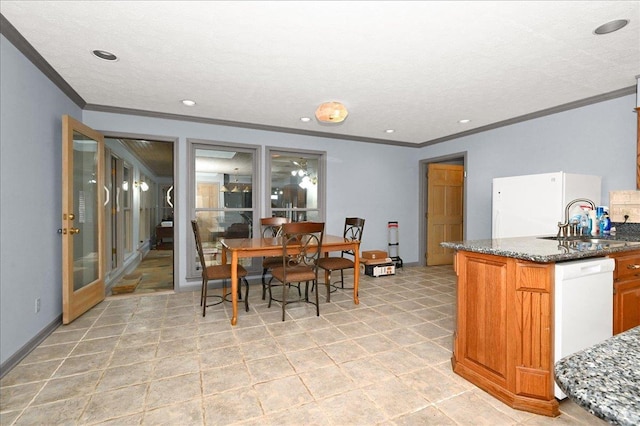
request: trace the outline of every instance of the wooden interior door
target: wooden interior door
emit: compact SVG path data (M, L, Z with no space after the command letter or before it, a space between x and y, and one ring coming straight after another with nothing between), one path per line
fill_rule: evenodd
M464 166L432 163L428 165L427 182L427 241L426 262L427 266L453 264L453 250L441 247L440 243L444 241L455 241L463 239L463 192Z
M104 220L104 140L101 134L65 114L62 118L62 287L63 323L68 324L105 298L104 273L105 269Z

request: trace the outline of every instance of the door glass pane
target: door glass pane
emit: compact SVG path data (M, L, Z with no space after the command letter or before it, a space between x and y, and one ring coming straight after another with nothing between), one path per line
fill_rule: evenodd
M98 225L98 197L99 197L96 178L98 171L98 142L87 137L74 130L73 136L74 190L74 228L72 232L80 231L73 236L74 291L79 289L99 279Z
M133 215L131 207L132 192L132 173L130 165L125 164L123 168L123 177L122 188L120 192L122 195L117 200L118 204L117 209L122 212L123 216L124 248L125 256L133 251L133 229L132 227L133 221L132 217Z
M270 173L271 181L270 190L271 210L273 215L290 218L293 222L304 221L315 221L320 220L318 196L318 185L319 155L271 152L271 168Z

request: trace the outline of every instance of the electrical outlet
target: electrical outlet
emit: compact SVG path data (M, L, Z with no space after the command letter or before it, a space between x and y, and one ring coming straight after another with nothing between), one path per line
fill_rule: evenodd
M35 313L39 313L40 311L41 304L41 300L40 298L36 298L35 301Z

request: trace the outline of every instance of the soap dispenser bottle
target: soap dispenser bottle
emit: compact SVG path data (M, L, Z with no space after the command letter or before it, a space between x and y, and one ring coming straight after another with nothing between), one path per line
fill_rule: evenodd
M589 212L590 228L591 236L597 236L599 233L599 223L598 219L596 215L596 211L594 210L590 210Z
M590 223L588 213L591 210L587 208L583 208L580 217L580 223L579 221L580 230L579 235L584 236L590 235Z

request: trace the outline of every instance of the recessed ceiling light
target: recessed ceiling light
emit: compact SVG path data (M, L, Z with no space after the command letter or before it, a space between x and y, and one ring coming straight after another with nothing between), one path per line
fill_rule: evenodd
M459 123L464 124L468 123L472 120L468 119L462 119L458 121Z
M310 122L311 120L311 118L307 117L302 117L301 116L300 121L305 122Z
M393 133L396 131L393 129L387 129L386 128L385 133L390 133L388 134Z
M92 53L95 56L100 59L108 61L116 61L118 60L117 56L110 52L103 50L93 50Z
M196 104L196 102L192 100L187 99L180 101L186 106L190 106L188 107L195 106Z
M614 32L626 26L630 20L622 19L620 20L614 20L606 23L596 28L594 32L597 35L602 35Z

